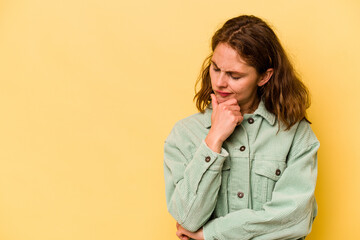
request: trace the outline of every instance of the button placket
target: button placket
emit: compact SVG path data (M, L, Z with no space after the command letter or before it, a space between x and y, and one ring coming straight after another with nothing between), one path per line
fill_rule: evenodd
M234 138L230 138L231 142L228 142L228 147L234 152L230 152L230 155L232 163L232 169L234 174L230 176L229 184L231 193L229 196L228 201L229 211L234 211L245 208L249 207L248 199L249 195L245 195L250 191L249 186L249 182L250 174L248 170L249 168L249 154L250 146L247 129L253 127L253 126L248 125L248 119L245 119L243 124L240 125L236 133L240 137Z

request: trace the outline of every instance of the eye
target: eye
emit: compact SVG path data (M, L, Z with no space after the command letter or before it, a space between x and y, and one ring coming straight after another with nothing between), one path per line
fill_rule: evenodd
M213 69L215 72L219 72L220 70L220 69L213 65Z
M235 76L231 74L228 75L232 78L232 79L237 80L241 78L241 76Z

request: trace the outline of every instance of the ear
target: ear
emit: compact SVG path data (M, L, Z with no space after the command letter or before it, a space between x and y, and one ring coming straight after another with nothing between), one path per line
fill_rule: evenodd
M260 87L264 85L269 81L272 76L274 71L273 68L268 68L270 69L267 69L265 73L262 74L257 84Z

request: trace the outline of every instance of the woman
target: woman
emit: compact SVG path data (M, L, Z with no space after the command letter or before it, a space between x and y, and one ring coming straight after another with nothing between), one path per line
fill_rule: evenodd
M212 54L205 60L200 78L201 88L195 95L196 105L200 112L177 122L165 142L164 169L168 210L177 222L177 236L181 239L227 240L232 239L303 239L308 235L317 212L317 206L314 195L317 173L317 153L319 143L306 118L306 110L309 106L309 97L307 89L297 77L275 33L265 22L255 16L240 16L229 20L215 34L212 39Z

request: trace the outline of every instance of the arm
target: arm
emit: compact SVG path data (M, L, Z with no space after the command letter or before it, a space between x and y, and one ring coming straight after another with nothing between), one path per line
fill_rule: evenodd
M191 159L187 159L181 150L173 141L174 136L170 135L168 139L165 143L164 168L166 195L168 210L178 223L186 229L193 232L199 229L209 218L215 207L218 192L221 182L221 171L223 163L228 154L224 149L218 154L210 150L203 140ZM179 138L178 142L181 142Z
M287 167L278 181L275 186L271 200L263 205L263 210L259 211L248 209L241 210L230 213L223 217L218 218L208 222L203 228L205 240L222 240L235 239L239 240L252 239L264 239L268 240L273 239L297 239L306 235L310 232L313 219L313 212L316 205L314 195L317 173L317 151L320 143L316 140L309 144L301 144L296 147L297 151L291 152L288 157ZM301 136L301 139L308 139L305 137Z
M243 118L240 113L240 108L234 98L218 105L215 95L211 95L213 100L212 125L208 134L199 146L194 147L195 144L185 135L192 129L187 129L179 124L172 132L165 143L164 169L167 201L168 210L181 226L190 231L195 232L207 222L211 215L215 207L219 190L221 183L221 172L223 163L228 154L222 147L222 143L234 130L236 126Z

